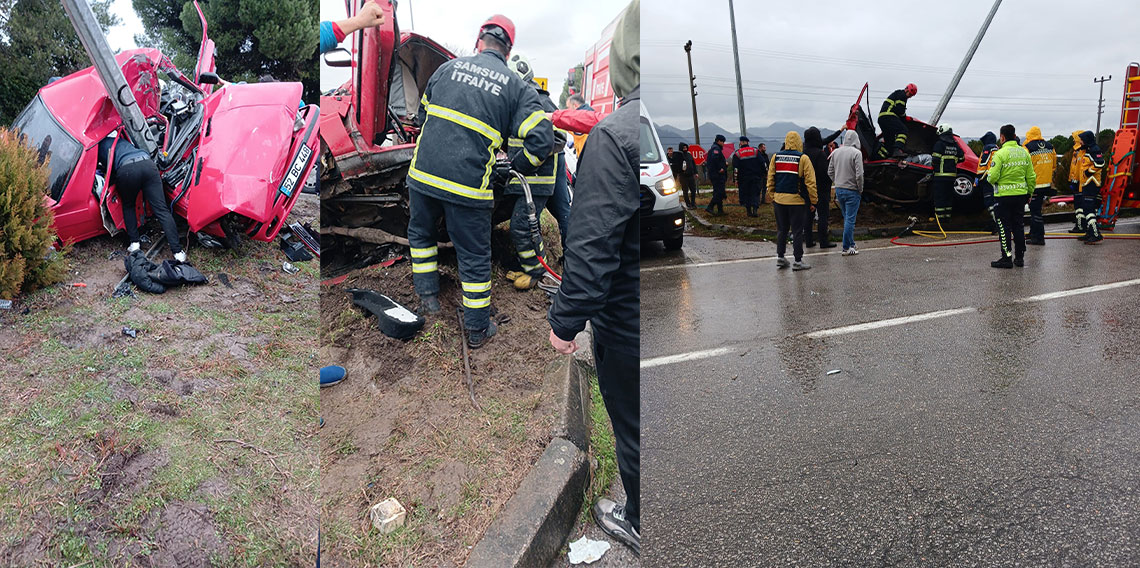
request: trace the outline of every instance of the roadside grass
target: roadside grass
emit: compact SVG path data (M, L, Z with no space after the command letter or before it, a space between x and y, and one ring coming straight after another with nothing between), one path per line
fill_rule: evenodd
M244 257L199 250L192 262L211 277L217 270L250 278L267 297L226 307L209 303L190 304L182 294L69 301L75 295L53 287L26 296L23 301L38 308L23 317L8 316L5 324L24 347L0 346L0 369L19 369L26 377L0 384L0 556L30 538L43 538L42 563L50 565L116 566L125 560L111 556L113 542L132 541L141 555L156 551L155 535L163 509L174 502L204 502L227 551L215 565L238 566L297 565L316 555L313 541L319 479L315 432L319 401L316 382L310 380L317 350L316 269L302 262L299 275L267 274L247 259L282 257L274 243L253 243ZM116 460L159 455L163 457L134 484L103 494L104 484L122 474L105 469ZM210 337L223 332L248 342L248 357L238 357ZM193 386L181 392L153 377L158 370L176 370L177 380ZM146 332L133 339L118 335L120 325ZM296 303L281 306L277 294L295 295Z
M590 381L591 405L589 410L591 421L591 452L596 462L578 520L579 524L591 522L590 509L598 499L607 495L618 474L618 468L616 458L616 443L609 417L601 395L596 372L590 371Z

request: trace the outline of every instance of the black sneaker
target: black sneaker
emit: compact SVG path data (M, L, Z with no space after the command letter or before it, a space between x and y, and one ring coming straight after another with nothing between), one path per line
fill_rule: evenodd
M606 498L600 498L593 508L593 516L598 526L608 535L631 548L636 555L640 557L640 536L638 530L624 517L624 506Z
M1012 260L1008 257L1002 257L1001 259L991 262L991 267L996 268L1001 268L1012 269L1014 265Z
M422 312L429 314L435 314L441 311L441 307L437 295L420 295L420 308Z
M497 332L497 326L493 321L489 321L488 327L483 330L466 330L466 336L467 344L470 349L477 349L487 344Z

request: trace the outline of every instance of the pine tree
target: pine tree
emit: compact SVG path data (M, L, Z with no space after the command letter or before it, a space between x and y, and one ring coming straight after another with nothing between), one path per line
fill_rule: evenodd
M52 211L45 205L44 195L49 171L46 161L40 164L37 151L24 143L20 134L0 127L0 298L9 299L59 281L65 270L61 255L52 253L50 248L55 240Z

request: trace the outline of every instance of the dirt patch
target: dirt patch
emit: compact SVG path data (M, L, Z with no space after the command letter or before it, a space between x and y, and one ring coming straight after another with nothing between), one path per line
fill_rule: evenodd
M226 550L214 525L212 515L204 505L190 502L175 502L166 506L161 513L155 539L158 549L153 556L154 568L209 568L222 559Z
M442 313L428 316L425 327L413 340L402 341L383 336L372 317L352 304L347 288L375 289L414 310L418 305L407 260L386 268L377 266L351 271L341 283L321 286L321 364L342 364L348 371L348 380L321 392L321 411L326 424L321 431L322 555L331 565L405 565L460 566L550 439L551 414L545 410L551 402L542 392L542 372L554 353L547 344L549 298L538 289L519 293L503 276L513 259L505 235L495 230L492 305L497 313L510 319L488 345L472 352L471 364L479 410L469 400L461 353L462 334L455 313L461 299L453 253L445 250L440 258ZM394 496L409 510L406 527L383 537L372 528L367 515L369 506Z

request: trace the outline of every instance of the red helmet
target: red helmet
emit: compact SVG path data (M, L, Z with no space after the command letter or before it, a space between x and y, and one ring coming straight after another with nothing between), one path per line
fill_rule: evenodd
M905 86L905 93L908 97L912 97L917 94L918 90L916 84L911 83Z
M502 41L509 47L513 46L515 34L515 28L513 22L505 16L497 14L487 19L480 28L479 36L481 37L484 33L489 33Z

